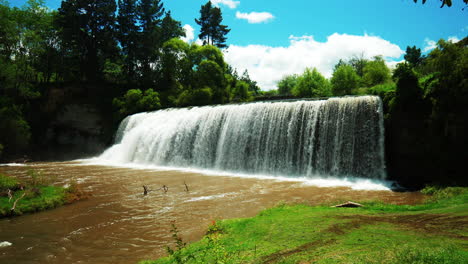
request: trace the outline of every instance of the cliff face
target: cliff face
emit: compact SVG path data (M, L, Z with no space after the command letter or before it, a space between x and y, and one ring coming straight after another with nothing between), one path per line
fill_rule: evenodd
M94 105L86 104L71 104L63 106L55 118L51 120L50 124L46 132L45 139L53 148L57 148L60 150L65 150L71 155L77 155L77 156L93 154L97 153L103 150L105 146L104 131L105 118Z
M105 84L64 84L57 86L44 88L44 94L41 100L35 107L37 110L28 118L32 128L33 136L30 153L32 160L67 160L79 158L89 157L97 154L104 150L106 146L112 142L115 122L112 117L112 112L113 108L111 102L113 95L111 92L113 87L106 86Z

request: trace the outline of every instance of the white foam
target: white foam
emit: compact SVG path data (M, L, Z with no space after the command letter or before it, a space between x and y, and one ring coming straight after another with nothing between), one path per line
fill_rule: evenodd
M3 241L5 242L0 242L0 248L5 247L13 246L11 245L13 244L7 241Z
M211 200L221 198L225 198L223 197L230 196L235 194L237 193L232 192L228 193L220 194L217 195L203 196L192 198L186 201L189 202L200 201L207 200Z
M146 170L157 171L178 171L192 173L196 173L211 176L220 176L246 178L293 182L298 182L308 186L327 187L347 187L354 190L390 191L393 182L384 180L371 179L352 177L348 177L340 178L317 175L310 177L296 177L281 175L253 174L241 173L194 168L186 168L162 166L151 165L147 164L129 163L119 163L97 158L93 158L91 159L87 159L75 160L82 165L96 165L122 168Z
M2 163L4 164L0 164L0 168L2 166L13 166L11 167L16 166L27 166L27 164L23 163Z

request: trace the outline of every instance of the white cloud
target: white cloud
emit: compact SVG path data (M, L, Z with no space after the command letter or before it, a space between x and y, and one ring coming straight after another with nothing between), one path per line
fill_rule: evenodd
M456 36L451 36L448 38L448 42L449 41L453 43L456 43L460 41L460 39Z
M386 63L387 67L388 67L392 70L394 70L396 68L397 64L405 62L405 60L403 59L401 60L387 60Z
M257 23L267 22L274 19L274 17L271 13L265 12L258 12L242 13L238 11L236 13L236 18L240 19L244 19L248 21L248 22L252 24Z
M437 45L436 41L428 39L427 37L425 40L426 45L423 49L423 52L427 52L432 50L436 48L437 46Z
M225 5L232 9L236 8L240 3L240 1L228 0L210 0L213 5L218 6L221 4Z
M187 24L183 26L183 28L185 32L186 36L185 37L181 37L181 41L182 40L187 43L189 43L193 41L194 39L194 28L188 24Z
M362 54L366 58L371 58L377 55L382 55L387 62L391 65L393 61L401 57L405 53L399 46L379 37L366 35L360 36L334 33L328 37L325 42L316 41L312 36L304 36L300 37L290 36L290 44L286 47L275 47L259 45L255 45L241 46L231 45L225 51L225 59L232 66L242 72L247 69L251 78L256 81L263 90L267 90L276 89L276 84L283 76L293 74L299 74L303 72L306 67L315 67L329 79L332 74L334 65L341 59L348 59L354 56Z

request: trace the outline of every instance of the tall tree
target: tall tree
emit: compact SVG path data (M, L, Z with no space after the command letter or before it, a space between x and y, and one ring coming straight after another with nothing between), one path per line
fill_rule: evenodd
M137 64L136 53L138 49L138 33L139 29L137 23L138 18L137 11L136 0L118 0L118 14L117 18L118 24L118 39L122 48L122 54L124 57L124 68L125 74L128 80L134 80L136 67Z
M420 48L416 48L416 46L410 47L411 46L407 46L406 53L404 56L404 59L413 67L415 67L422 63L423 58L421 56L421 50Z
M181 25L181 22L173 19L170 11L167 11L161 23L161 41L164 43L170 39L185 36L185 32Z
M200 13L200 18L194 20L201 27L200 31L199 38L203 40L204 45L214 45L220 48L226 48L226 36L230 31L226 25L221 24L223 19L221 9L217 7L213 7L210 0L205 5L201 6Z
M144 86L152 86L156 76L154 76L155 71L152 65L160 58L159 51L162 46L161 35L161 26L162 20L165 10L161 0L141 0L138 6L138 20L141 28L140 39L140 45L138 55L138 60L141 67L141 73Z
M114 0L64 0L61 5L56 23L61 29L61 38L64 50L66 50L66 55L73 58L78 61L82 80L94 81L101 78L106 59L114 57L117 50L114 32L116 4Z

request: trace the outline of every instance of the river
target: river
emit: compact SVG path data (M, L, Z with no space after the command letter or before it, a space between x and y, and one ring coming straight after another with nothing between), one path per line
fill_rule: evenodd
M25 178L28 170L33 169L55 179L58 185L64 185L74 180L90 195L89 199L55 209L29 215L0 220L0 242L5 241L12 243L9 247L0 248L0 263L136 263L140 260L157 258L166 255L165 246L172 243L171 223L175 223L184 241L192 242L201 238L213 220L254 216L263 209L274 206L279 203L304 203L313 205L351 200L355 201L378 200L398 204L412 204L421 202L424 198L420 193L399 193L386 190L365 190L357 185L352 187L361 190L354 190L348 187L318 187L313 185L337 184L331 181L308 181L265 178L259 177L254 178L222 175L208 175L197 172L157 169L134 169L95 165L84 165L79 162L55 162L51 163L32 163L25 166L0 166L0 173ZM143 185L147 185L151 190L147 196L143 195ZM168 187L167 193L162 189L163 184Z

